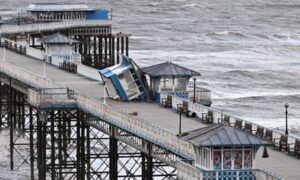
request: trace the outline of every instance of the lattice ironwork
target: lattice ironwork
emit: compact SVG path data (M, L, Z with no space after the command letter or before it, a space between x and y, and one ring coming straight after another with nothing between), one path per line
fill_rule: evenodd
M85 113L77 109L36 109L27 104L25 95L7 86L5 92L2 88L1 101L1 113L6 115L0 117L7 119L7 124L10 125L11 149L11 165L12 169L19 170L22 168L30 170L33 179L38 175L38 179L112 179L174 179L176 176L176 170L165 163L152 157L162 157L173 160L177 157L171 153L152 144L139 137L137 137L102 120Z

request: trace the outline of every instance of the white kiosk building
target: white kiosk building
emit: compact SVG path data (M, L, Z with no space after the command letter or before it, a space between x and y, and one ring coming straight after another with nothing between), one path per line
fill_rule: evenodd
M46 36L38 40L43 46L45 51L45 58L47 62L51 64L51 61L52 57L56 57L60 58L64 60L74 60L81 59L77 57L81 55L79 54L74 51L74 45L79 42L66 36L59 33L57 33L52 35Z

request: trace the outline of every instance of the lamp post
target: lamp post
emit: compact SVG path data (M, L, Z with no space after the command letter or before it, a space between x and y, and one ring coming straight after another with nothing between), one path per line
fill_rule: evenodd
M178 135L182 134L181 133L181 126L182 122L181 124L182 120L182 117L181 119L182 115L182 107L178 107L179 113L179 130Z
M4 45L3 54L3 61L6 62L6 47Z
M46 63L48 59L48 47L46 43L45 45L45 50L46 48L45 52L45 56L43 66L43 78L46 79Z
M197 80L195 76L193 78L194 83L193 92L193 103L197 102L196 101L195 95L196 93L196 80Z
M43 77L45 80L46 76L46 59L44 59L43 68ZM47 59L47 56L46 57Z
M265 145L264 148L262 158L268 158L269 156L267 149L267 147Z
M103 80L104 89L103 92L104 92L103 97L103 103L106 104L106 80Z
M285 113L286 117L286 129L285 133L287 136L288 132L288 110L289 104L286 102L284 106L286 109Z

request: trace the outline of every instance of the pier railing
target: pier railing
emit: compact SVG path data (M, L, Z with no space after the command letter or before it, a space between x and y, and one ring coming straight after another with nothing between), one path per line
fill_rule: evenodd
M35 105L40 105L45 102L48 104L55 104L57 101L72 102L76 101L77 105L82 109L106 121L152 142L170 150L184 157L193 159L195 155L193 146L191 143L182 140L175 135L152 124L150 122L140 118L134 117L123 111L111 105L108 105L94 99L79 94L71 97L68 89L50 80L43 78L38 75L6 62L0 61L0 72L4 73L13 78L38 89L43 89L42 91L34 90L30 90L28 94L29 101ZM192 165L190 165L182 161L177 161L176 166L178 174L178 179L187 180L185 179L194 180L205 179L204 173L214 173L218 175L222 172L218 171L214 171L204 172ZM259 170L250 170L253 175L258 179L265 180L282 180L274 175L265 171ZM207 112L211 108L189 104L190 108L197 111L197 113ZM183 99L177 98L173 98L174 103L182 103ZM243 178L237 175L237 179L243 179ZM234 170L233 173L239 173L239 171ZM214 121L218 122L218 117ZM67 96L65 96L65 92L67 92ZM63 99L61 96L63 93ZM205 178L210 179L212 178Z
M192 144L179 138L174 134L157 126L154 125L148 121L141 118L138 118L130 115L126 112L119 109L111 105L104 104L101 102L78 94L77 98L78 106L82 109L103 119L107 120L111 123L119 127L150 141L163 147L187 159L192 160L195 158L195 152Z
M195 159L195 153L194 148L192 144L179 138L174 134L157 126L154 125L150 122L141 118L135 117L130 115L126 112L119 109L111 105L104 104L104 103L80 94L80 92L75 92L78 93L75 97L78 107L108 122L126 130L160 146L165 148L172 152L177 154L186 159L191 160ZM25 70L17 66L11 64L7 62L0 61L0 72L7 74L11 77L27 84L38 89L54 89L67 88L62 86L31 72ZM41 99L44 97L38 93L33 91L29 91L29 101L34 103L34 105L44 105L40 103L47 101L47 104L57 104L56 100L62 97L53 95L49 97L43 96L47 99ZM61 100L66 100L65 104L68 104L69 99L63 99Z
M236 170L218 170L204 171L199 169L195 166L186 163L182 161L177 161L177 176L178 180L205 180L224 179L228 179L243 180L248 179L269 180L283 180L283 178L273 173L263 170L258 169Z
M197 102L203 105L210 105L212 103L211 100L211 91L207 89L203 88L202 88L198 86L195 87L195 93L194 91L193 86L188 86L188 92L187 90L188 94L189 100L192 101L194 100L194 94L195 94L195 102Z
M10 50L21 53L39 60L44 61L45 56L44 51L41 50L36 48L33 48L23 43L19 42L15 42L11 40L4 38L0 38L1 42L0 42L3 47L5 47ZM72 57L72 59L68 62L72 62L76 64L77 68L77 73L89 78L97 81L102 82L102 80L99 74L99 70L96 69L85 65L81 63L81 56L74 53L73 52ZM65 61L62 57L52 56L51 58L51 62L45 62L53 65L58 66Z
M86 27L93 27L106 26L110 26L112 21L108 20L76 20L68 21L70 20L66 21L57 22L43 23L37 23L22 25L5 25L1 26L0 31L3 34L17 34L21 33L38 32L42 32L52 30L56 30L69 28ZM109 28L106 30L110 32L105 32L107 33L111 33Z
M24 69L19 68L19 67L14 65L7 62L0 61L0 72L1 72L8 75L12 78L15 79L20 80L24 83L33 87L40 88L42 88L41 89L46 87L49 88L61 88L61 86L60 86L53 81L44 78L38 75Z
M186 163L182 161L177 161L177 166L176 164L177 170L177 179L180 180L203 180L203 173L198 169L194 166Z
M276 175L270 172L258 169L250 169L246 170L222 170L208 171L204 171L202 172L203 180L222 179L231 179L240 180L249 179L268 180L283 180L283 178Z
M41 89L37 90L31 89L28 90L28 101L31 105L42 108L54 108L52 107L60 108L64 108L71 107L69 108L77 107L76 94L72 91L69 90L65 88L48 88L46 89Z
M246 130L251 133L254 134L258 135L266 139L274 142L274 141L282 136L285 136L284 132L270 128L265 127L261 125L236 117L232 115L225 113L222 111L215 109L214 108L205 106L198 103L192 103L194 102L183 98L166 93L161 93L161 99L163 98L167 98L167 96L171 96L172 98L172 108L177 110L178 104L183 104L183 102L187 103L188 105L188 110L195 113L199 118L200 121L204 114L205 115L209 114L209 112L210 112L213 124L214 123L222 123L237 127ZM300 140L300 138L295 136L291 134L288 135L288 144L294 144L296 140Z

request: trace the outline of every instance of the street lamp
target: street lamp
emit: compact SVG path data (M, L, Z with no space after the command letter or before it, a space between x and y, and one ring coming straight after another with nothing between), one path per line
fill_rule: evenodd
M181 126L182 122L181 124L182 120L182 111L183 111L182 107L178 106L179 114L179 131L178 135L182 134L181 133Z
M197 102L196 101L195 97L196 91L196 80L197 80L195 76L193 78L194 83L194 87L193 91L194 89L193 94L194 92L193 97L193 103Z
M4 45L3 54L3 61L6 62L6 47Z
M106 80L103 80L104 89L103 92L104 92L103 97L103 103L106 104Z
M287 136L288 132L288 110L289 104L286 102L284 106L286 109L285 113L286 117L286 129L285 133Z
M267 147L265 145L264 148L262 158L268 158L269 156L267 149Z
M43 68L43 77L45 80L46 76L46 59L44 59ZM47 58L47 57L46 56L46 58Z

